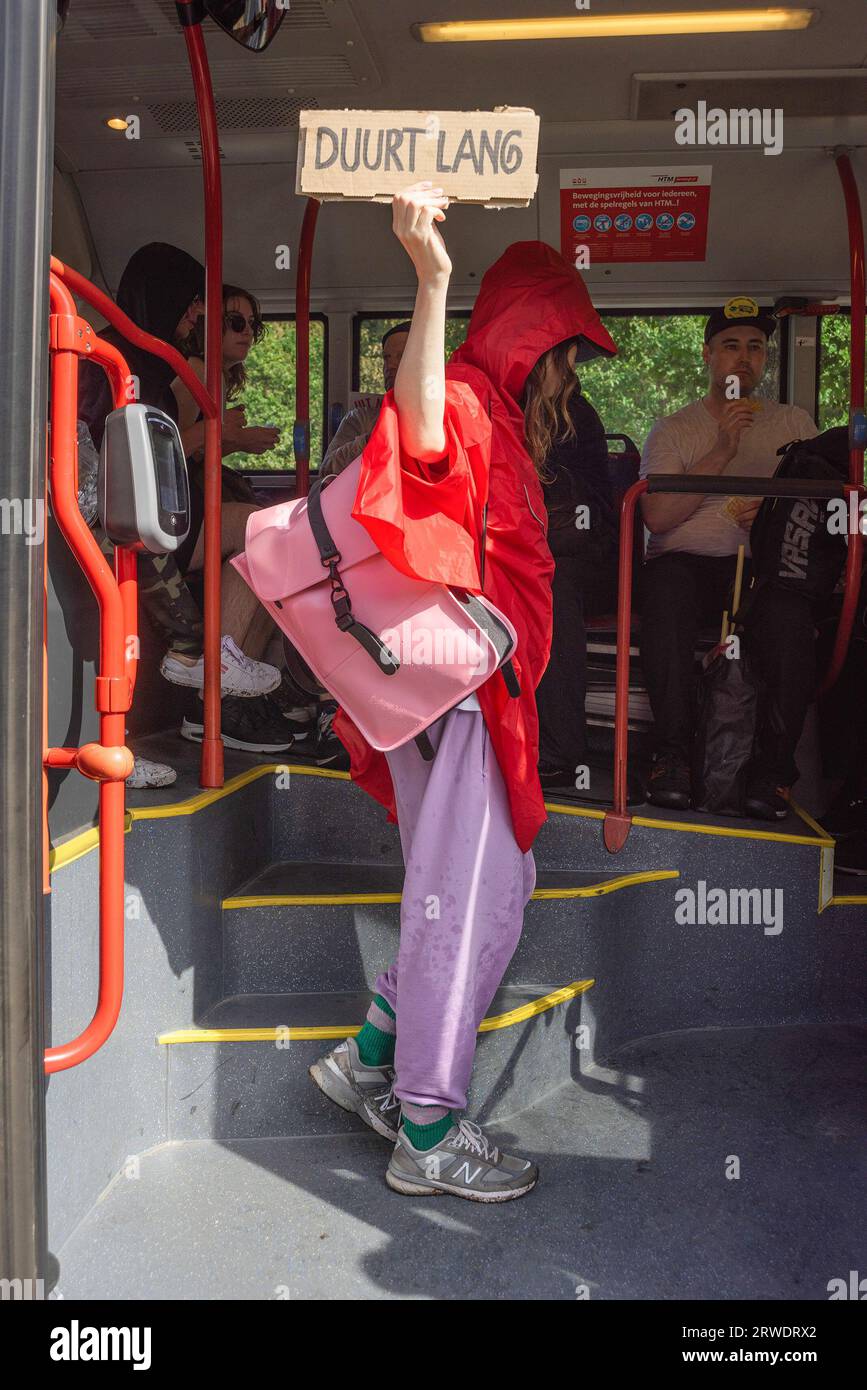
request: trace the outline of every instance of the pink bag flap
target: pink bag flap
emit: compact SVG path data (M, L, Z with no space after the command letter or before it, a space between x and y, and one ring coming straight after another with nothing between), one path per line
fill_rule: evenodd
M307 515L307 497L255 511L248 518L244 556L247 572L244 577L261 600L272 601L289 597L327 578ZM350 516L358 486L360 467L360 456L325 486L322 492L322 509L325 520L341 555L340 568L344 570L377 552L375 543L364 528Z

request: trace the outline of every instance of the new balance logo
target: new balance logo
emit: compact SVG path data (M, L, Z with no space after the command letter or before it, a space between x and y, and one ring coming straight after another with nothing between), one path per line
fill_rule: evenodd
M452 1177L457 1180L463 1173L466 1178L467 1184L471 1185L478 1176L482 1170L481 1164L470 1174L468 1161L464 1161L455 1171Z

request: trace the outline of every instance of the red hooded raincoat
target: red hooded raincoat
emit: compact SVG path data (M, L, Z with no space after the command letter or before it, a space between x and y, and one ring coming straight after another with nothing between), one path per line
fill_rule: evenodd
M546 816L537 769L539 730L534 693L549 659L552 630L552 558L546 540L547 520L542 487L524 443L524 420L520 400L529 372L548 348L580 334L594 350L612 354L617 350L597 315L580 274L545 242L513 243L484 276L464 344L452 356L446 369L445 429L449 461L429 469L401 450L393 393L387 393L377 424L364 451L353 517L366 528L391 563L404 574L480 591L478 560L484 504L488 503L485 549L484 593L511 619L520 639L513 661L521 686L521 698L509 697L501 671L496 673L476 692L507 790L515 838L522 852L529 849ZM396 817L394 792L385 754L372 749L342 708L335 717L333 728L351 756L351 777Z

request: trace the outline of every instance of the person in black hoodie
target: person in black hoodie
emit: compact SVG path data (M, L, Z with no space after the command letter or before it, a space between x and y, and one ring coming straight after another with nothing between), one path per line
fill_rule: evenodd
M583 395L574 367L580 345L573 339L552 348L531 372L523 398L527 444L543 485L548 515L548 541L556 566L553 580L554 622L550 660L536 692L540 729L539 775L543 786L575 785L580 769L587 765L588 746L584 706L586 693L586 641L585 612L588 604L598 612L614 590L617 565L617 520L608 470L605 431L599 416Z

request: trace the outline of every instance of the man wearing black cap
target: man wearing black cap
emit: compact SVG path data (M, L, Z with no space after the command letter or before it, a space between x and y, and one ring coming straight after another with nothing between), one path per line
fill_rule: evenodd
M749 530L762 499L737 497L734 485L731 497L696 494L655 494L642 497L643 518L650 533L642 605L642 659L655 725L657 752L647 798L658 805L684 809L690 805L690 766L694 728L694 650L700 628L719 623L722 611L729 607L739 545L749 554ZM738 296L710 315L705 328L703 358L708 368L708 392L702 399L657 422L646 441L640 477L658 473L772 476L778 464L777 449L792 440L815 437L816 425L804 410L754 395L765 370L769 340L777 321L748 297ZM777 611L788 599L764 594L752 614L749 637L776 711L774 745L761 749L750 772L746 804L747 813L765 819L783 818L788 808L778 789L788 788L797 777L794 754L814 684L811 656L815 633L808 605L796 595L784 614Z
M383 396L374 394L360 397L344 417L325 453L319 475L337 474L357 458L367 442L379 416ZM407 321L393 326L381 337L385 392L393 389L401 359L406 345L411 324Z

